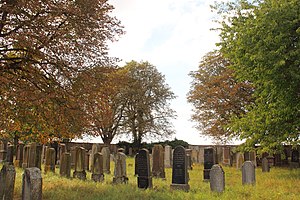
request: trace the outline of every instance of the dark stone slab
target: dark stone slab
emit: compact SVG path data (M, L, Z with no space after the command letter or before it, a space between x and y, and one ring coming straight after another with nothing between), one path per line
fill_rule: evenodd
M136 156L137 172L138 189L139 188L144 188L142 189L152 188L152 179L150 169L150 162L149 153L147 149L141 149Z

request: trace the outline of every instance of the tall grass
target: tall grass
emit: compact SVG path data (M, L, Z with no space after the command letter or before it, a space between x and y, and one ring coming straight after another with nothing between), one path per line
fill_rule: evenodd
M170 190L171 178L172 169L166 168L166 180L158 179L153 179L153 189L149 189L145 190L137 188L137 179L134 175L134 162L133 158L127 158L127 171L130 183L117 185L112 184L113 174L109 175L105 174L105 181L102 183L96 183L91 180L91 174L87 172L87 180L83 181L76 179L70 179L59 177L59 169L56 169L56 174L50 173L46 174L42 173L43 179L43 199L56 200L82 200L115 199L134 200L159 199L163 200L178 199L186 200L191 199L268 199L300 199L300 169L296 170L291 170L284 168L271 168L271 173L262 173L260 168L256 168L256 185L243 186L241 179L241 171L234 168L224 167L226 183L225 190L222 194L218 194L211 192L208 182L203 182L203 165L194 165L193 170L189 171L189 175L190 179L189 183L191 190L187 192ZM15 189L14 195L15 199L21 199L21 193L22 169L17 169ZM110 169L113 173L113 162Z

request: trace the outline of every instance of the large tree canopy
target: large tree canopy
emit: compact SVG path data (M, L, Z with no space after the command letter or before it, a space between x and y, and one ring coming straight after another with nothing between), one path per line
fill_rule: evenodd
M0 26L0 127L2 133L16 130L20 132L39 132L47 138L53 136L63 137L63 133L67 138L73 134L80 134L80 115L77 111L79 107L76 96L71 89L71 80L81 71L94 65L112 65L114 59L110 59L107 54L107 41L114 41L116 36L123 33L119 20L109 15L113 8L106 0L90 0L86 1L78 0L73 1L61 0L47 0L43 1L37 0L9 0L0 2L0 15L1 19Z
M297 0L271 0L257 1L250 3L244 0L241 0L236 3L224 4L216 7L223 17L221 23L221 41L220 43L221 51L226 58L230 60L231 66L235 71L238 78L243 81L246 80L252 83L255 88L255 104L248 108L248 112L241 118L237 118L232 125L235 131L239 133L242 139L247 139L246 145L251 146L255 144L260 145L262 151L270 151L281 146L282 143L299 144L300 122L300 42L300 2Z
M232 69L229 69L230 62L226 59L217 50L206 54L201 61L197 71L190 72L190 75L193 79L192 85L188 97L188 101L193 104L194 108L193 109L194 113L192 116L193 121L197 122L197 127L201 134L203 134L214 137L218 142L226 142L233 138L238 137L228 125L230 123L233 116L239 117L247 112L246 108L252 101L251 95L253 91L252 86L246 82L239 82L235 79L234 74Z

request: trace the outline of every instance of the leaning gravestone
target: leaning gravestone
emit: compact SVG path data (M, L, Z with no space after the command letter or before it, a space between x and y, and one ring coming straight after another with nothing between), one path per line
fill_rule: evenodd
M262 160L262 172L270 172L270 166L267 158L265 156Z
M75 169L73 173L73 177L76 178L83 180L86 180L86 173L84 165L85 163L85 149L82 147L76 147L75 164Z
M101 153L103 157L103 169L104 173L110 174L110 152L109 147L106 146L102 148Z
M243 186L245 184L250 184L254 185L256 181L255 174L255 168L254 164L250 161L246 161L242 166L242 182Z
M149 188L152 188L152 180L150 168L150 162L149 153L147 149L141 149L136 156L137 177L138 187L139 188L145 189Z
M214 164L210 171L210 185L211 191L215 192L219 192L220 193L224 191L225 187L225 174L221 166L217 164Z
M115 184L122 183L128 183L128 179L126 171L126 155L122 152L118 152L115 157L114 159L115 163L114 174L113 183L117 183Z
M91 179L95 181L96 182L100 182L104 181L103 164L103 157L101 153L98 152L94 154L93 159L93 163L92 174Z
M60 176L64 176L65 177L70 178L71 168L71 154L67 152L65 152L60 155Z
M39 168L34 167L32 168L26 168L24 171L22 182L22 200L41 200L42 198L42 179L41 172Z
M46 150L45 163L44 172L47 173L49 171L53 172L54 174L55 170L55 155L56 153L54 148L49 148Z
M15 169L13 165L4 164L1 170L0 175L0 199L7 200L13 200L14 188L16 173Z
M152 176L154 177L161 178L165 178L164 158L164 153L163 146L161 145L154 145L153 149L152 150L153 161L152 168Z
M210 148L205 148L204 151L204 166L203 175L204 181L208 181L210 178L209 173L210 175L210 170L215 163L216 163L215 160L215 152L213 148L209 147Z
M173 163L172 176L172 180L171 189L177 189L187 191L189 191L190 185L189 187L188 180L187 161L186 151L184 147L180 146L178 146L174 149L173 156Z

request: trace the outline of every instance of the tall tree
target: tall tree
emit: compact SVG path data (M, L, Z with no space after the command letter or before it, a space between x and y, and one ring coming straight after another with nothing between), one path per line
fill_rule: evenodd
M232 125L235 131L240 133L242 139L247 139L247 145L251 146L255 144L260 144L260 151L270 151L280 148L282 143L295 144L299 144L300 124L300 72L299 67L300 47L300 4L298 0L269 0L249 2L244 0L240 0L235 3L220 5L216 7L222 17L221 24L221 51L231 62L231 66L235 71L239 80L247 80L251 82L256 89L254 94L255 100L255 104L248 108L250 110L241 118L237 119Z
M63 0L59 1L51 0L40 1L36 0L23 1L19 0L6 0L1 2L0 17L1 15L0 30L0 124L1 132L17 130L26 133L31 132L42 133L46 136L72 136L72 134L81 134L81 115L76 96L70 88L72 78L76 77L79 72L92 65L112 65L114 60L107 56L107 40L115 41L116 36L123 33L119 20L109 15L113 8L106 0L72 1Z
M140 62L132 61L127 63L123 69L127 75L128 81L122 92L125 103L125 120L123 130L127 133L132 135L135 146L140 146L142 140L148 137L165 138L173 134L172 123L171 125L170 119L175 118L176 116L174 111L170 107L169 101L175 98L174 94L166 83L163 75L157 71L156 67L147 62Z
M200 133L206 135L214 137L218 141L225 142L237 136L228 125L233 117L239 117L247 112L246 107L253 101L251 96L253 89L249 83L245 82L237 82L234 76L234 71L229 68L230 62L223 57L221 53L217 51L213 51L206 54L201 61L197 71L190 72L190 75L193 79L192 85L188 95L188 102L192 103L194 107L193 110L192 120L198 123L197 127Z

